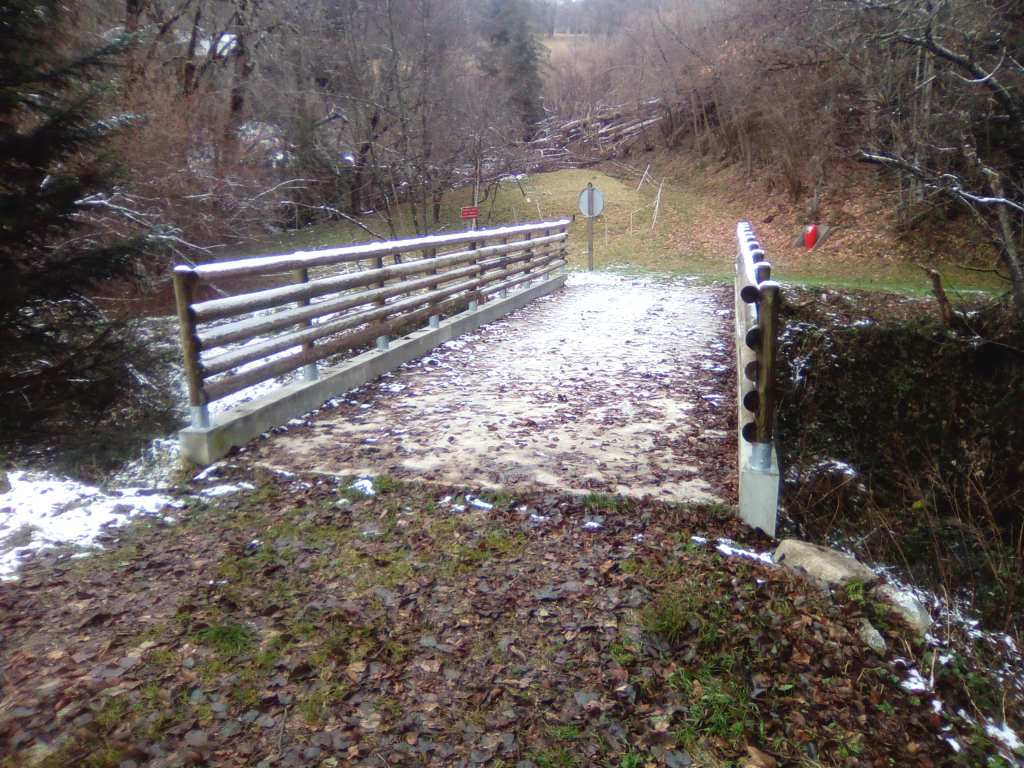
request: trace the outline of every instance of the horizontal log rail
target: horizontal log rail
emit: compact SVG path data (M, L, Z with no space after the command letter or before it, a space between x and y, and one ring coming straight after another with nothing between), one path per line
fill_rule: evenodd
M389 339L426 321L435 326L441 316L466 309L476 310L481 302L566 269L568 219L509 227L199 265L174 267L174 281L192 425L199 430L209 426L208 404L246 388L302 368L307 381L317 378L317 363L373 343L386 350ZM280 275L284 285L198 302L194 300L199 284ZM383 258L392 255L395 263L384 267Z
M735 288L736 338L740 447L740 516L753 526L760 527L774 536L778 497L778 467L774 455L773 435L775 415L775 396L780 325L781 287L771 279L771 264L764 259L764 254L748 222L740 222L737 227L738 245Z

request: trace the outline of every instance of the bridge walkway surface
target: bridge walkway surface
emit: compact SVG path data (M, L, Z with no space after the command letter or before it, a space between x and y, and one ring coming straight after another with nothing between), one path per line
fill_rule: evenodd
M410 479L486 488L546 487L560 492L650 495L659 500L736 503L735 379L731 363L732 288L700 286L689 280L664 285L649 280L585 274L571 277L565 288L476 331L436 348L432 353L343 396L317 412L251 444L237 459L274 469Z

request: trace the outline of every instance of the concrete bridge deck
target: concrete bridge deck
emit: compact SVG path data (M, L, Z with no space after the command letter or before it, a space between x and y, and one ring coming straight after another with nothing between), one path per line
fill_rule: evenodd
M561 491L646 495L668 501L735 502L734 376L730 364L732 290L679 282L664 286L645 280L585 275L570 280L567 287L475 332L434 350L431 354L344 396L336 408L324 409L301 425L251 444L247 452L258 464L281 469L391 476L495 488L539 486Z

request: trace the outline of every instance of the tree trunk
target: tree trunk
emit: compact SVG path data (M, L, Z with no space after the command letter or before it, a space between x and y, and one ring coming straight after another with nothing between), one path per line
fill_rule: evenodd
M1024 270L1021 263L1020 251L1013 222L1011 218L1009 208L1004 205L998 205L997 212L1002 236L1000 251L1004 263L1009 271L1015 314L1018 321L1024 322ZM1005 191L1001 180L998 174L992 171L987 172L993 193L999 198L1005 198Z

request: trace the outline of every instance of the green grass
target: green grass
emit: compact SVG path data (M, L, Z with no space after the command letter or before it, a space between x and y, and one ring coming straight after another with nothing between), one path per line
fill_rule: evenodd
M895 292L912 298L932 296L931 283L919 267L903 262L872 259L845 259L840 262L831 263L818 260L808 260L802 264L781 265L773 269L773 278L783 283L814 287L826 286L831 289L842 289ZM952 265L938 266L946 292L952 301L972 299L981 296L1002 294L1008 285L992 274L975 272Z
M729 202L730 195L703 182L698 175L685 184L664 182L656 224L653 217L657 189L646 182L638 191L636 181L623 181L593 169L573 169L533 175L500 185L494 197L480 204L482 228L578 216L578 193L592 181L605 195L606 209L595 222L595 268L600 271L672 281L692 275L704 281L732 282L735 257L732 235L735 222L751 216L739 203ZM768 255L775 265L774 278L787 283L838 288L891 291L912 296L930 295L930 282L918 267L897 259L838 256L830 252L802 254L776 249ZM373 239L350 222L333 222L262 238L225 257L232 258L349 245ZM947 291L954 300L961 294L1003 292L1007 287L993 275L948 266L940 268ZM430 233L462 231L460 208L470 203L468 189L449 194L442 205L440 224L430 223ZM587 229L585 219L580 215L569 228L569 271L587 268ZM395 212L398 238L416 236L406 207ZM380 213L367 216L363 223L383 236L390 234L384 216Z
M686 719L676 728L676 737L681 743L692 744L707 736L717 737L733 743L738 742L745 733L756 733L763 738L763 729L758 708L749 698L749 693L738 679L730 675L730 668L736 663L733 659L712 657L707 664L696 669L680 669L669 677L669 685L678 690L688 703Z
M225 654L237 654L254 646L256 634L251 628L239 625L216 624L199 630L191 636L194 641L213 647L219 652Z
M572 741L579 738L580 734L579 730L576 726L557 726L549 728L549 732L552 737L560 741Z
M549 750L542 752L528 752L529 759L539 768L577 768L578 764L573 754L569 750L564 749Z
M348 692L350 687L347 683L327 684L300 700L296 706L296 710L306 721L308 725L315 726L321 724L324 720L331 704L342 700Z

